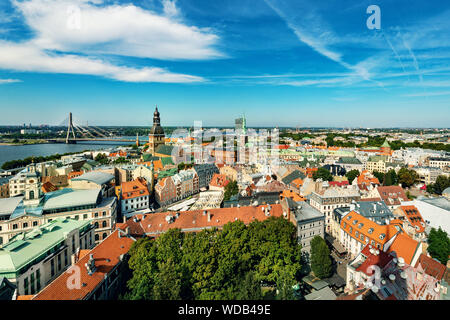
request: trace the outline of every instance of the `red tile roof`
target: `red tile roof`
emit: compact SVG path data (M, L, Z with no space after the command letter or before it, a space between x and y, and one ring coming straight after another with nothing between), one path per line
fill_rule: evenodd
M214 174L212 177L209 185L214 187L225 188L226 185L230 182L225 175L216 173L214 173Z
M119 238L119 230L116 230L98 245L90 251L90 254L83 256L75 265L80 268L81 284L80 288L68 288L67 284L69 277L73 276L73 272L69 273L65 272L58 277L33 298L33 300L81 300L87 297L98 285L104 281L104 277L120 262L120 256L127 253L134 241L130 238L123 235ZM88 275L85 265L88 261L91 253L95 261L96 270L92 275Z
M145 215L136 215L126 221L130 229L130 233L136 235L142 235L142 231L147 235L151 235L155 236L172 228L178 228L185 232L194 232L213 227L221 228L226 224L233 221L240 220L246 224L249 224L255 220L263 221L269 218L265 213L265 209L270 205L262 205L260 206L254 206L208 209L210 210L199 210L179 212L178 218L174 218L173 222L170 223L165 219L169 216L175 216L175 212L164 212ZM281 204L272 204L270 207L270 216L283 217L283 210ZM210 221L208 221L208 215L210 215Z
M432 258L427 256L423 254L421 254L415 266L416 269L420 264L425 273L431 276L440 281L443 277L446 271L446 266L445 266Z
M379 254L372 254L370 251L370 246L369 244L365 246L361 252L366 258L364 261L356 270L364 273L369 276L373 274L374 270L373 270L368 267L376 265L382 269L393 259L393 256L381 250L378 250Z
M402 187L398 186L378 186L377 190L380 196L387 206L388 205L400 205L402 200L403 201L408 201L408 199Z

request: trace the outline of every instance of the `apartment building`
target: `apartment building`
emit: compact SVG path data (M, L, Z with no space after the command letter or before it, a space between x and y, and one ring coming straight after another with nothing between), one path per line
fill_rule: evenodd
M58 218L50 222L34 228L32 230L16 236L7 244L2 246L0 250L0 277L5 277L17 286L17 295L31 295L37 293L48 284L66 270L71 263L73 257L81 249L88 249L94 247L94 231L92 225L87 221L79 221L63 218Z
M124 216L135 211L144 209L149 208L150 202L150 195L149 191L147 187L147 183L145 179L140 178L135 180L127 182L123 182L121 186L121 211Z
M327 233L331 233L332 223L332 214L334 209L343 207L348 206L354 201L359 201L361 197L359 191L356 187L352 186L342 187L335 187L321 188L322 184L317 184L316 191L312 192L309 196L310 200L309 202L311 206L319 211L325 215L325 230Z

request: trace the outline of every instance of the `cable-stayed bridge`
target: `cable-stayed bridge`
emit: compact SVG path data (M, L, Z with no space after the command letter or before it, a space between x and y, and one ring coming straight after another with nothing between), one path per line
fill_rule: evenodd
M82 125L82 121L77 121L72 117L72 113L70 111L69 116L59 125L63 126L67 125L67 131L66 138L60 138L48 139L49 142L59 143L74 144L78 142L85 141L94 141L117 142L135 142L135 140L128 139L124 139L119 137L115 137L106 131L98 127L94 126L89 126L86 121L86 125Z

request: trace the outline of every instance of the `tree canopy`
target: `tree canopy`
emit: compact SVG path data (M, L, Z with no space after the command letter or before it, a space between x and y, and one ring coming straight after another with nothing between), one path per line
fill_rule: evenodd
M403 188L410 187L418 180L418 176L416 172L413 170L405 168L401 168L398 173L398 182L401 183Z
M450 177L448 177L440 175L440 176L437 177L435 183L433 184L429 184L427 187L427 191L430 193L434 193L440 195L442 195L443 191L447 188L450 187Z
M440 261L444 265L446 265L450 254L450 239L448 236L448 234L439 227L439 229L432 228L429 234L428 239L428 251L432 257Z
M349 184L352 184L353 180L359 176L360 174L359 170L355 169L348 171L345 176L346 176L349 182Z
M224 189L224 200L226 201L230 200L231 197L239 192L237 181L232 181L226 185Z
M333 179L333 177L329 170L326 170L328 169L321 167L323 168L320 168L316 171L313 173L313 177L314 181L315 181L320 178L321 179L324 181L332 181Z
M311 269L316 277L321 278L326 278L332 275L332 262L330 256L330 251L324 239L319 236L315 236L311 241Z
M292 285L295 284L301 268L301 247L296 240L297 228L286 219L272 217L262 222L256 220L247 226L239 220L225 225L222 230L210 229L195 233L183 233L178 229L171 229L156 239L144 238L134 243L130 251L129 267L132 271L132 276L127 285L129 291L125 294L124 299L164 299L168 300L185 299L259 299L263 297L261 289L262 284L277 286L279 299L292 299Z

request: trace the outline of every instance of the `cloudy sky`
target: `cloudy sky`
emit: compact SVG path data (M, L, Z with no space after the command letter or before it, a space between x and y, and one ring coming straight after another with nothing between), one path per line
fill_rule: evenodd
M210 126L233 125L233 119L245 113L249 126L450 127L450 2L434 0L326 0L133 0L2 0L0 7L0 125L29 123L38 124L60 124L71 110L76 119L98 125L150 125L155 103L159 106L163 125L192 125L196 119ZM370 15L365 11L374 3L381 8L381 30L369 30L366 23Z

